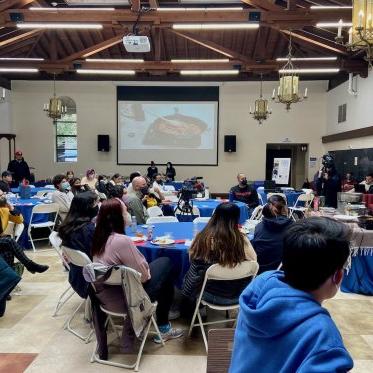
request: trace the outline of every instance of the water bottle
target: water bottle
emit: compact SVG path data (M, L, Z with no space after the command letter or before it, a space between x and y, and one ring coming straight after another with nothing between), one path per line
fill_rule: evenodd
M153 226L151 225L149 225L147 229L147 239L148 241L152 241L153 237Z
M137 220L135 216L132 216L131 219L131 230L133 234L134 232L134 235L137 231Z

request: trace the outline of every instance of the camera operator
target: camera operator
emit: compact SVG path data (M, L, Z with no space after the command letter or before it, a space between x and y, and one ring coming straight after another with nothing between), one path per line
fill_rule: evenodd
M339 175L338 175L335 167L333 158L328 154L323 156L322 161L322 166L319 171L318 177L316 181L316 186L318 195L325 196L325 206L337 208L337 193L341 191L341 180Z
M247 182L246 174L240 173L237 176L238 185L231 188L229 195L229 199L232 203L232 201L239 201L245 203L251 211L259 205L259 201L257 191L250 186Z

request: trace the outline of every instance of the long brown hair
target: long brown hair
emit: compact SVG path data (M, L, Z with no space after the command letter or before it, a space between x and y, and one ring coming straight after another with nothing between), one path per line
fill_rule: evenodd
M214 213L207 225L196 237L193 242L190 249L190 258L202 260L209 263L218 263L224 266L233 267L246 259L244 250L245 242L244 235L239 231L238 226L240 211L237 205L230 203L222 203L216 208Z
M125 234L125 224L122 211L122 206L119 200L115 199L110 199L102 202L99 212L97 216L96 226L93 238L92 249L92 256L100 256L105 250L105 246L109 237L113 233Z
M287 216L288 212L286 202L286 200L280 195L273 194L268 200L267 203L263 208L262 213L263 217L268 218L275 218L279 216Z

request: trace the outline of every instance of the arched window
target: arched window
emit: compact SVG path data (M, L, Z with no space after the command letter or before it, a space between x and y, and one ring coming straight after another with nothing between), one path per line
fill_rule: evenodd
M76 105L74 100L69 97L59 97L63 105L67 108L67 112L61 116L61 118L54 121L55 126L56 130L56 162L77 162L78 153L77 148L77 122Z

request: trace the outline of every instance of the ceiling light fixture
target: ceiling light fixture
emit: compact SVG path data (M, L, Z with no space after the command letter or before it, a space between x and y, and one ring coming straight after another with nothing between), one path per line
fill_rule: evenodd
M180 73L182 75L235 75L239 74L239 70L181 70Z
M186 24L173 24L172 27L173 29L188 30L204 30L225 29L258 29L259 27L259 23L212 23L194 24L190 24L184 23Z
M161 8L156 8L157 11L171 11L169 12L178 11L242 11L244 7L215 7L217 8L209 7L197 7L193 8L185 7L172 7L174 8L168 7L163 7Z
M0 67L0 72L6 73L10 72L9 73L15 72L16 73L20 72L19 73L25 72L26 73L35 73L40 71L36 68L14 68Z
M337 73L341 70L338 68L293 68L291 69L280 69L279 72L281 74L285 74L283 73L287 72L295 74L311 74L316 73L314 74L321 73Z
M310 8L310 9L315 10L328 10L339 9L352 9L352 6L328 6L316 5L312 5Z
M0 57L0 60L3 61L44 61L44 58L38 58L14 57Z
M77 7L76 8L72 7L66 8L67 7L62 8L56 7L29 7L28 9L32 11L114 11L117 9L109 7L111 8L105 7L107 8L88 8L90 7L85 8L81 8Z
M297 57L299 58L293 57L292 60L295 61L333 61L337 60L337 58L336 56L333 56L329 57ZM280 62L284 62L288 60L287 56L283 58L277 58L276 61Z
M228 59L171 59L171 63L228 63L231 61Z
M88 58L84 60L87 62L104 63L144 63L144 59L104 59L106 58L98 59L92 58Z
M54 74L53 77L53 95L54 96L49 99L49 103L44 104L43 109L44 112L46 112L47 116L55 120L60 119L63 115L67 113L67 106L63 104L62 100L56 96L56 74Z
M350 22L320 22L316 24L316 27L321 28L332 28L347 27L351 27L352 25L352 23Z
M135 75L135 70L120 70L102 69L79 69L75 71L80 74L89 74L116 75Z
M263 76L261 73L260 88L260 94L259 99L255 100L254 109L253 113L250 105L250 113L253 117L254 119L258 121L260 125L261 125L263 121L267 119L270 114L272 113L268 105L268 100L263 98Z
M34 23L31 22L27 23L17 23L17 27L20 29L101 29L104 27L100 24L96 24L92 23L93 24L85 23Z

